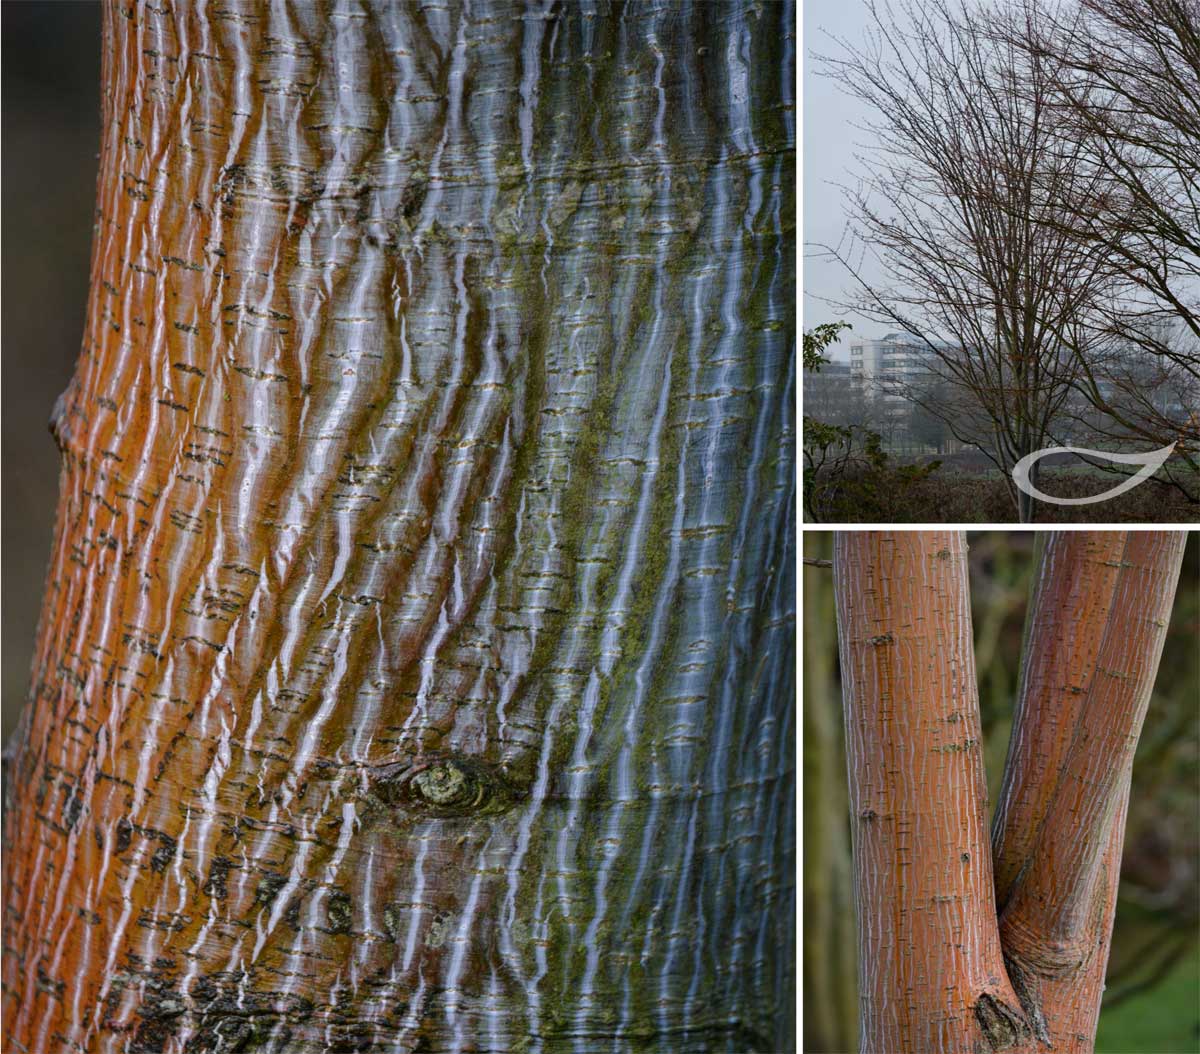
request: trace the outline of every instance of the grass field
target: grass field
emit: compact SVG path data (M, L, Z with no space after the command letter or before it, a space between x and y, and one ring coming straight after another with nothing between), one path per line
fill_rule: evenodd
M1200 946L1194 946L1170 975L1152 989L1125 1001L1110 1010L1101 1009L1095 1051L1099 1054L1198 1054L1200 1050Z
M849 472L832 492L840 496L827 508L818 503L810 522L979 523L1016 521L1016 511L1004 476L994 469L965 471L945 465L927 477L914 482L903 479L902 468ZM1040 501L1036 502L1034 523L1192 523L1200 518L1200 504L1189 501L1182 490L1156 482L1146 482L1116 497L1081 505L1062 505ZM1038 487L1050 495L1077 498L1096 495L1115 485L1116 478L1102 470L1086 467L1046 469L1039 478ZM1189 494L1200 492L1200 475L1178 473Z

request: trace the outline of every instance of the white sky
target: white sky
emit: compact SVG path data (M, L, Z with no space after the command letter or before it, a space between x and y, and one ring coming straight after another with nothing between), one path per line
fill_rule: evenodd
M803 188L801 243L804 293L801 320L802 330L843 317L817 296L837 298L852 291L852 281L839 264L812 257L811 243L839 244L845 225L843 194L837 184L853 185L858 166L853 156L856 146L861 146L867 135L858 128L872 112L861 103L845 94L837 84L815 72L812 54L837 54L840 50L830 35L861 43L870 18L864 0L803 0L801 59L803 137L801 167ZM856 337L878 337L889 331L888 327L848 314ZM835 360L848 358L848 336L828 352ZM867 275L878 277L868 266Z

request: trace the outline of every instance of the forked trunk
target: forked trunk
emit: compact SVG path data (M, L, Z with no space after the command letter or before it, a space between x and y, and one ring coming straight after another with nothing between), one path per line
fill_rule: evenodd
M79 369L54 418L64 460L56 539L5 833L4 1026L12 1051L732 1051L789 1049L793 1023L794 589L792 16L784 4L232 3L106 6L104 116L89 326Z
M1020 695L993 838L989 847L964 540L957 532L844 533L836 541L835 564L853 829L861 995L860 1045L863 1052L1008 1050L1085 1052L1092 1050L1111 930L1132 759L1159 660L1183 552L1183 532L1065 532L1051 536L1041 552L1026 642Z

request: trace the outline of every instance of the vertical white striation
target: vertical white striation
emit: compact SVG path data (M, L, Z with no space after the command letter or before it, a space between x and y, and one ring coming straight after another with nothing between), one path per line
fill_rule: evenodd
M54 427L64 454L58 533L47 591L5 858L4 1020L15 1049L111 1051L736 1051L789 1049L794 1041L794 612L793 9L789 3L229 1L221 4L108 4L105 21L105 99L91 305L82 358Z

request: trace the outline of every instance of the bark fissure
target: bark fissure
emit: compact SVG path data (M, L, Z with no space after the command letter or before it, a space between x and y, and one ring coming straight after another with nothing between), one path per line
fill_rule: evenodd
M1008 1050L1020 1043L1029 1035L1030 1029L1024 1017L1011 1006L997 999L988 992L980 995L974 1006L974 1014L985 1039L992 1050Z

